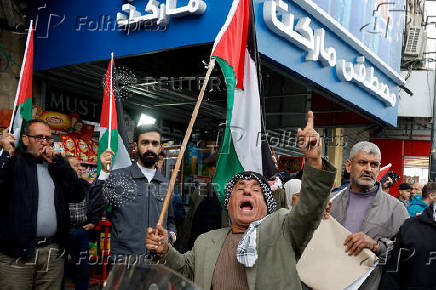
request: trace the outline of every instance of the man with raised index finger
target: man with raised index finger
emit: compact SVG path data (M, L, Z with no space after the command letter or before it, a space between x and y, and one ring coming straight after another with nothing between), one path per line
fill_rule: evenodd
M322 217L335 176L336 169L327 162L321 159L319 136L313 128L313 113L309 111L306 129L298 131L299 145L306 158L306 163L303 176L300 202L291 210L283 208L275 211L276 205L271 193L271 189L266 179L260 174L253 172L242 172L236 175L227 183L225 191L225 202L232 226L206 233L198 237L191 251L181 254L168 243L166 230L157 225L158 235L153 228L147 229L146 248L159 254L162 262L192 280L198 285L205 289L301 289L301 285L296 269L296 264Z

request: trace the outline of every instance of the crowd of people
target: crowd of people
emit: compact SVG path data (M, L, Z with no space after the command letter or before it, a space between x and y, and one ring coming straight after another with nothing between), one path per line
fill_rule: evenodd
M155 124L136 127L134 136L136 160L130 167L111 170L115 154L109 149L101 155L102 170L97 180L90 184L80 179L81 164L73 157L64 158L53 150L50 128L43 120L33 120L26 123L19 141L6 131L1 138L0 173L1 200L0 207L0 289L61 289L64 284L64 270L67 257L72 256L71 273L76 289L89 289L89 232L94 229L107 206L112 205L111 252L108 264L143 265L153 263L165 264L205 289L303 289L310 288L299 277L296 265L322 219L333 218L350 232L341 246L348 255L357 255L366 249L374 253L380 262L358 289L436 289L436 183L430 182L425 185L404 183L399 185L399 198L394 197L386 192L394 183L389 175L380 182L381 151L375 144L365 141L354 144L344 167L350 181L333 191L336 169L322 156L318 133L314 129L313 113L309 111L306 128L298 131L299 146L306 159L299 179L295 178L283 184L277 176L267 179L259 173L248 171L237 173L227 184L221 199L212 182L199 186L191 195L189 210L185 212L179 193L174 193L163 224L157 225L169 182L161 172L163 158L161 132ZM115 186L120 178L131 183L134 198L115 204L103 194L106 190L123 195L123 186ZM206 161L213 177L218 155L213 154Z

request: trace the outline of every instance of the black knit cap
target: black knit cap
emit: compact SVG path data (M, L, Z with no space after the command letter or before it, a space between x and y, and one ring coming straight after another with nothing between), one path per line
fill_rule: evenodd
M261 187L262 192L267 205L267 214L271 214L276 210L277 204L272 195L271 188L267 181L263 176L258 173L250 171L244 171L246 172L239 173L232 177L226 185L225 190L225 207L227 208L228 203L233 189L238 180L248 180L253 179L258 181Z
M408 183L403 183L399 185L399 190L405 190L412 189L411 185Z

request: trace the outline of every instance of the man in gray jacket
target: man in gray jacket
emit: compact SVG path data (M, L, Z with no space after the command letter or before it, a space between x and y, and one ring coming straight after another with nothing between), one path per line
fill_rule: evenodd
M148 252L145 247L146 228L156 226L162 207L169 183L155 167L161 147L161 138L160 129L154 125L149 126L143 125L135 128L135 149L138 158L137 162L126 168L119 169L109 172L112 162L113 153L110 149L101 154L102 171L97 182L92 190L100 190L104 187L105 196L109 199L113 207L112 213L111 248L111 256L113 260L131 265L146 261ZM173 208L170 204L164 224L169 230L169 238L171 242L176 242L176 231Z
M338 193L333 193L333 202L331 210L331 214L335 219L352 233L344 242L345 250L350 255L357 255L365 248L374 252L380 259L379 265L366 280L359 289L377 289L380 282L382 267L386 262L386 258L393 245L392 239L397 233L400 227L409 216L403 205L395 198L382 190L382 186L376 180L380 170L381 156L381 152L377 145L370 142L363 141L356 144L352 147L349 158L346 162L346 170L350 175L351 183L349 186Z

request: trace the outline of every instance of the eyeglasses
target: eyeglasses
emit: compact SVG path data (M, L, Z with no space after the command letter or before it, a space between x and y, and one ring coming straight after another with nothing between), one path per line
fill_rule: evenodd
M154 147L156 147L160 145L160 142L155 140L151 140L145 139L143 140L141 140L141 144L146 146L150 144Z
M30 135L25 135L28 137L33 138L39 142L42 142L44 140L48 143L52 144L51 143L53 142L53 138L49 136L38 135L34 136Z

